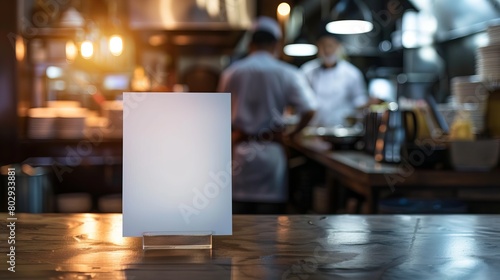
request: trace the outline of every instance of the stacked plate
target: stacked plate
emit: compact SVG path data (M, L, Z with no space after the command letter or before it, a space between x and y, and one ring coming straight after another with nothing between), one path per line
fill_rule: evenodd
M483 81L496 81L500 80L500 45L491 45L482 47L478 48L477 56L476 73L478 73Z
M451 127L455 118L457 110L457 109L454 103L450 102L451 103L446 103L438 104L437 109L439 113L444 119L449 127Z
M452 86L452 100L454 101L456 109L468 112L468 113L473 124L475 133L480 133L484 130L485 122L485 117L489 93L481 80L480 76L468 76L456 77L451 80Z
M492 25L488 27L487 31L489 39L489 45L500 45L500 25Z
M86 125L85 134L88 137L86 138L90 138L94 139L94 137L98 137L103 134L107 126L107 119L103 117L88 115L85 122Z
M468 103L464 103L466 104L461 104L458 108L462 111L468 113L468 114L473 125L473 129L472 129L474 134L479 134L483 132L485 128L485 125L486 111L484 108L480 108L478 104Z
M54 108L80 108L81 106L80 102L76 101L57 100L55 101L47 101L47 107Z
M123 131L123 101L106 101L103 105L103 115L107 120L106 136L110 138L118 138L122 137Z
M485 106L489 95L486 87L482 81L481 82L481 77L477 75L471 76L465 76L455 77L451 79L452 87L452 94L456 102L461 103L479 103Z
M54 137L55 131L55 127L56 123L57 113L54 109L50 108L32 108L28 110L28 125L27 134L28 138L35 139L49 139Z
M83 108L57 108L57 137L61 139L79 139L84 137L85 126L85 122L87 114L87 109Z

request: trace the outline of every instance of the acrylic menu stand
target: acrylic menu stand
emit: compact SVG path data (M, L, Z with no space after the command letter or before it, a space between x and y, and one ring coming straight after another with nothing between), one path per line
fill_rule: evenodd
M212 237L213 233L209 231L205 232L147 232L143 233L143 250L154 250L177 249L212 249Z

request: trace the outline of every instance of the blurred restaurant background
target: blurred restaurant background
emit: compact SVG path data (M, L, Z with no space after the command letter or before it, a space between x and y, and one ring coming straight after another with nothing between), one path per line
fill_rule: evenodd
M0 164L18 166L18 207L27 212L120 212L122 179L122 93L128 91L159 92L215 92L221 71L248 53L248 30L256 17L264 15L278 19L284 32L283 47L297 42L314 44L320 24L342 14L348 19L363 16L374 25L368 33L341 35L349 61L362 70L370 97L383 101L352 117L352 126L339 128L311 128L304 132L302 145L290 146L290 213L417 213L500 213L499 147L500 129L500 2L495 0L287 0L9 0L3 2L0 11ZM379 200L366 203L370 194L350 184L351 168L363 173L366 185L377 184ZM315 57L316 52L298 48L295 53L281 52L280 59L298 67ZM411 142L401 143L389 132L399 130L417 130ZM414 126L408 125L399 112L418 111ZM385 174L399 174L394 186L389 175L383 183L374 183ZM344 159L351 151L372 161L360 161L357 157ZM431 143L432 152L425 154L425 143ZM396 185L407 178L408 189ZM411 160L412 151L425 157ZM382 137L380 127L385 123L387 132ZM433 188L434 180L445 186ZM7 179L2 169L2 183Z

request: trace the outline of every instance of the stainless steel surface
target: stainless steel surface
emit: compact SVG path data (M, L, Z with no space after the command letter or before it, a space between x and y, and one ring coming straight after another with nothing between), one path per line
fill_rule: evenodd
M128 0L130 12L130 28L135 29L179 30L185 29L198 30L212 30L216 29L220 30L243 29L249 28L255 15L255 1L245 0L208 0L204 1L188 0L179 1L173 0L144 0L140 1L132 0Z
M42 167L32 167L26 164L17 164L13 165L1 166L1 177L0 198L0 211L6 211L8 206L12 205L15 209L15 212L38 213L54 212L54 192L51 179L51 173L48 168ZM13 181L9 180L9 168L13 168L15 173ZM8 197L12 197L8 191L13 191L15 191L14 200L9 199ZM12 185L7 182L15 182L13 183L14 190L7 187Z
M317 137L333 145L332 149L342 149L345 147L354 148L357 142L363 138L364 134L363 124L358 124L351 127L306 127L304 130L304 137Z
M182 54L224 54L230 54L235 48L251 25L256 15L256 1L250 0L185 0L181 1L167 0L146 0L142 1L128 0L129 10L129 25L132 30L137 31L141 40L149 45L151 38L161 38L162 44L174 47L177 53Z
M382 115L378 129L377 138L375 146L375 160L380 162L399 163L401 160L401 152L404 146L408 136L415 138L417 131L416 117L414 112L410 111L390 110L386 110ZM409 127L406 122L407 116L411 116L413 126Z
M432 11L437 20L437 32L436 34L439 41L448 40L465 36L486 30L487 26L493 22L500 22L500 2L493 0L465 1L445 0L440 0L438 1L431 1ZM418 3L423 1L409 0L418 7Z

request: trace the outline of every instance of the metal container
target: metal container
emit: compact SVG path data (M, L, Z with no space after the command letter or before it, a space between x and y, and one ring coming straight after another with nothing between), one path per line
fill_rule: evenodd
M0 206L0 212L4 212L8 211L9 201L11 206L15 206L14 213L19 213L23 212L28 213L39 213L54 212L54 196L53 187L51 181L51 173L49 169L44 167L32 167L26 164L20 165L7 165L1 167ZM10 197L15 197L15 199L9 199L9 186L8 182L15 182L15 196L10 192ZM14 180L9 180L9 167L15 171ZM15 205L13 205L13 201L15 201Z

